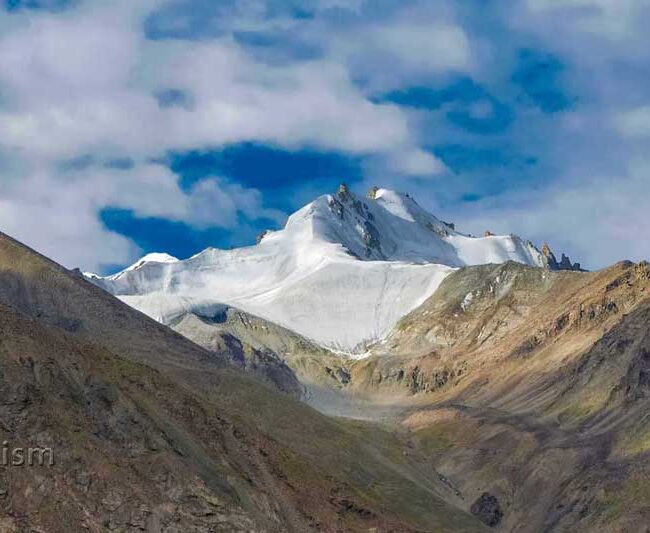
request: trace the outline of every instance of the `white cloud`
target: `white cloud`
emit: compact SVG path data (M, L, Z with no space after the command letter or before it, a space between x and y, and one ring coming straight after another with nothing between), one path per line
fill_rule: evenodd
M176 110L171 113L169 129L178 133L176 142L188 142L193 145L211 142L222 143L253 139L278 143L290 146L311 145L357 153L383 151L407 145L411 142L406 117L396 106L377 105L367 100L351 82L346 70L332 62L321 60L279 67L257 63L245 54L228 39L208 43L189 44L175 51L162 78L166 84L185 89L194 96L196 110L192 113Z
M635 109L622 112L615 117L615 123L622 134L632 137L646 137L650 136L650 105L646 105Z
M547 240L556 253L568 252L574 261L580 261L585 268L596 269L605 267L616 261L626 259L637 261L650 258L650 253L645 236L650 234L650 211L647 207L647 200L650 196L650 159L635 159L628 164L627 169L617 175L590 176L588 182L584 177L563 181L561 187L546 187L533 194L529 191L505 194L497 199L490 199L473 204L455 214L460 224L459 229L480 234L487 229L501 233L516 233L533 240L538 246Z
M447 170L444 164L437 158L430 153L423 150L416 150L402 154L398 154L393 157L391 163L391 171L398 175L404 175L412 177L432 177L440 175Z
M0 78L5 94L15 108L22 110L46 107L65 101L80 99L84 100L112 91L121 90L127 85L131 69L135 66L138 36L117 21L103 21L96 16L89 14L77 17L41 16L28 25L7 34L0 41Z
M574 30L590 33L616 41L628 41L645 33L648 11L650 7L650 0L526 0L525 4L532 16L545 15L553 16L558 21L560 16L565 18L562 23L572 22ZM558 16L559 11L565 12Z
M374 90L385 90L452 72L471 72L474 68L474 56L470 40L462 27L454 23L441 20L425 20L431 16L425 16L423 20L417 20L417 13L401 19L370 24L360 27L352 27L340 32L335 32L335 38L329 40L327 46L331 55L363 79Z
M44 15L0 39L0 82L8 104L0 113L0 143L36 156L51 158L74 156L84 152L101 150L140 155L198 146L213 146L247 140L255 140L291 146L308 145L360 153L407 147L412 143L405 117L396 106L374 104L367 100L353 84L344 68L326 60L282 66L273 66L255 61L228 38L199 43L183 42L145 42L122 17L103 18L104 9L97 12L85 10L76 16ZM167 87L186 89L193 95L193 109L160 108L151 93Z
M217 177L209 178L198 182L187 192L180 188L177 176L164 166L151 164L127 171L106 169L78 172L69 172L64 175L36 171L19 179L5 180L0 198L0 228L67 266L82 266L86 269L98 269L103 264L116 264L129 262L140 251L126 239L106 230L98 220L99 213L106 206L132 211L138 217L156 217L190 224L199 228L215 227L232 228L237 226L239 212L252 219L265 218L281 221L283 214L264 208L261 195L258 191L227 182Z
M105 230L97 216L107 206L131 210L138 216L167 218L200 227L235 227L240 213L250 219L265 218L280 220L283 214L265 208L260 192L224 181L217 177L202 181L189 190L180 189L177 177L164 167L147 163L171 150L200 149L244 141L259 141L292 148L307 146L358 154L387 154L387 158L418 152L406 118L398 107L370 102L350 79L347 68L329 59L274 65L254 59L229 38L198 42L146 40L141 25L151 7L165 3L161 0L134 3L121 0L109 3L85 2L66 12L31 11L16 15L0 14L0 149L2 153L0 187L0 228L68 265L94 269L105 263L124 263L132 260L137 248L125 238ZM91 154L98 161L113 157L131 157L137 165L130 171L112 171L95 166L75 171L61 172L61 162ZM153 93L164 88L184 89L192 96L192 107L160 107ZM420 156L419 170L431 169L435 163Z
M362 39L370 39L375 47L398 60L401 67L412 68L417 71L429 74L436 71L459 70L467 70L471 65L471 52L469 40L462 28L458 26L449 24L416 24L410 23L401 25L387 25L371 30L368 34L362 35Z

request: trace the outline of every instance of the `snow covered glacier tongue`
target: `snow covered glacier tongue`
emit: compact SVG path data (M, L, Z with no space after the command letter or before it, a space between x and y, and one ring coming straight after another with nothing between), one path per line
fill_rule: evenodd
M367 198L358 197L342 185L337 194L321 196L292 215L283 230L266 233L257 245L233 250L208 249L188 259L180 261L166 255L147 256L122 272L108 277L88 275L89 279L139 310L164 323L170 323L187 313L210 317L219 313L226 304L284 326L328 348L361 357L368 343L382 339L401 317L425 301L454 268L469 265L515 261L536 266L544 265L544 257L533 245L513 236L469 237L425 211L407 195L383 189L373 189Z

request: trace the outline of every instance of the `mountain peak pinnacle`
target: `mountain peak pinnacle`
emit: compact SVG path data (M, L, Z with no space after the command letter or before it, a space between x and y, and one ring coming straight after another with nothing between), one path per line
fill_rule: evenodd
M339 187L337 192L337 196L342 200L345 201L349 199L351 194L349 188L346 183L341 183Z
M546 266L551 270L566 270L581 271L582 269L580 263L573 263L568 256L563 253L559 262L547 242L544 242L541 249L541 253L545 259Z

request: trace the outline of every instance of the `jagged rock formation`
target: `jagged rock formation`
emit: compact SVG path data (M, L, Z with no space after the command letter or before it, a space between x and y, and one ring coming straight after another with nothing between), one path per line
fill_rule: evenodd
M345 183L341 183L338 189L337 194L338 198L343 202L347 202L351 197L350 194L351 194L349 188Z
M259 245L265 237L271 233L271 231L269 230L265 230L259 234L256 238L256 244L258 244Z
M569 257L563 253L559 262L557 260L554 254L548 244L544 242L541 251L545 259L545 266L551 270L565 270L582 271L580 263L572 263Z

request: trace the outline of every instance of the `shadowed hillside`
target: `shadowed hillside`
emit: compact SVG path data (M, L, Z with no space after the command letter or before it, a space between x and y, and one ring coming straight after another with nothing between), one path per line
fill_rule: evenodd
M447 501L454 499L444 484L417 468L418 457L412 461L401 453L402 441L374 428L376 444L366 439L368 429L331 419L227 365L230 355L209 352L131 309L89 283L3 235L0 239L0 329L2 438L17 445L51 447L57 459L53 467L4 467L1 509L2 531L44 530L49 531L340 531L481 530L479 522Z

